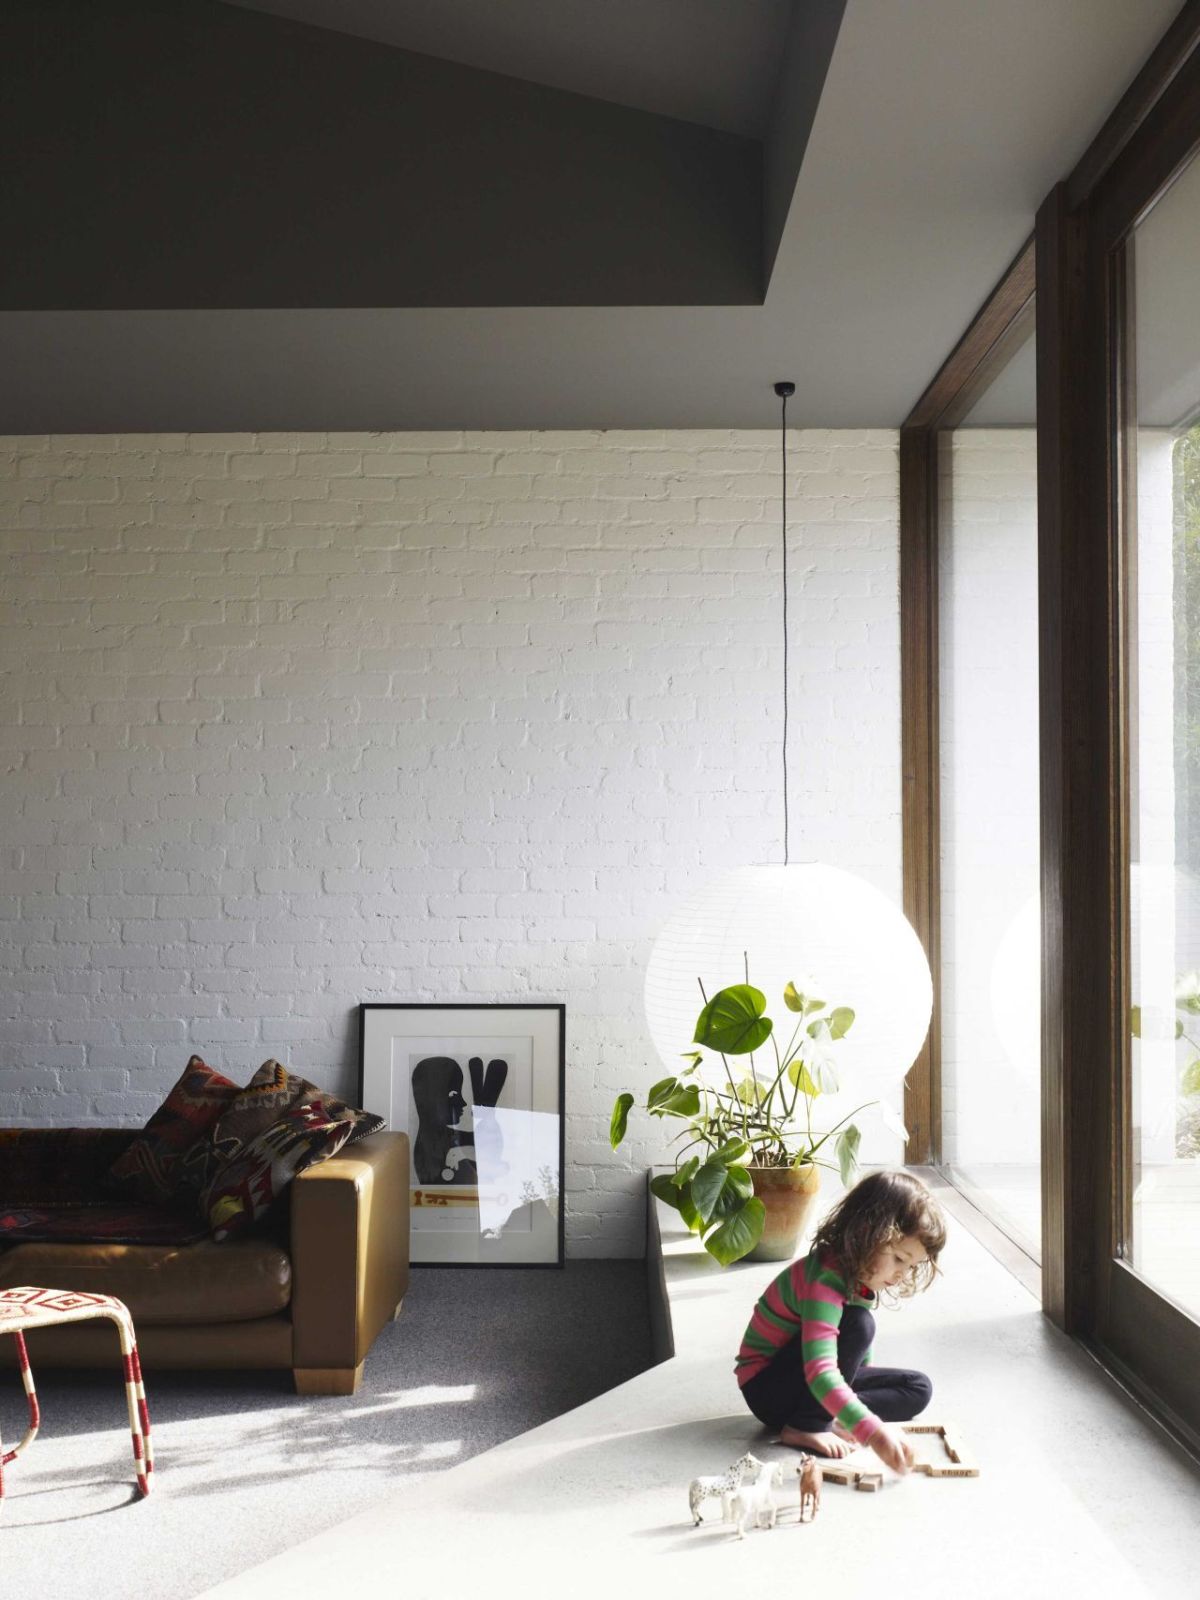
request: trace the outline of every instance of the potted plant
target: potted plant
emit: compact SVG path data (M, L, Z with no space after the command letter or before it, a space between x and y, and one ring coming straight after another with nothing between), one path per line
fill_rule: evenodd
M1131 1009L1130 1020L1131 1034L1138 1039L1168 1038L1172 1027L1174 1040L1186 1047L1187 1061L1179 1077L1176 1113L1175 1155L1179 1158L1190 1158L1200 1155L1200 1042L1187 1030L1196 1028L1195 1018L1200 1014L1200 972L1190 971L1176 977L1174 998L1175 1014L1173 1021L1152 1010L1144 1015L1142 1006L1134 1005Z
M813 1108L820 1095L837 1092L836 1046L853 1024L855 1012L847 1006L834 1006L787 983L783 1003L795 1019L791 1037L782 1051L763 993L747 982L722 989L705 1002L697 1020L693 1043L701 1048L685 1053L686 1067L652 1086L644 1107L651 1116L682 1120L674 1172L658 1174L650 1181L653 1193L676 1210L723 1266L750 1254L759 1259L790 1259L817 1196L820 1166L833 1167L820 1153L831 1141L844 1183L851 1182L861 1135L850 1114L823 1132L814 1131ZM612 1113L610 1136L614 1150L624 1139L634 1094L619 1094ZM716 1086L705 1077L706 1050L720 1060L722 1071ZM772 1050L764 1063L754 1057L768 1042Z

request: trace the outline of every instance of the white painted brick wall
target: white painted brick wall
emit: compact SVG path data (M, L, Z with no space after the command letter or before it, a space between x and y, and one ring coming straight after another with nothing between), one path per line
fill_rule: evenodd
M711 872L781 856L778 439L772 432L670 432L17 437L0 440L3 864L0 898L0 1119L24 1124L144 1121L193 1049L236 1076L271 1055L351 1095L357 1078L356 1009L359 1000L562 999L568 1007L568 1242L572 1255L637 1255L644 1225L638 1172L662 1149L643 1134L615 1158L606 1139L612 1097L657 1077L641 1013L641 983L650 942L669 910ZM793 852L857 869L900 898L896 435L890 432L808 432L793 436Z

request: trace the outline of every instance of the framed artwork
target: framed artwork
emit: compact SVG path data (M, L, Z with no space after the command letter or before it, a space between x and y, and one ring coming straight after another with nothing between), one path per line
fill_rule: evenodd
M411 1262L424 1264L563 1265L565 1005L552 1003L494 1004L363 1003L360 1007L360 1105L384 1117L390 1129L409 1134L411 1169Z

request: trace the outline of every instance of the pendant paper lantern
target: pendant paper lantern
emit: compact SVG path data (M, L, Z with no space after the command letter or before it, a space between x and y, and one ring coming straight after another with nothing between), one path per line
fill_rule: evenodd
M782 1003L787 982L832 1006L850 1006L856 1014L853 1026L832 1052L841 1087L837 1096L822 1096L819 1106L826 1127L863 1101L883 1100L898 1114L903 1104L903 1081L925 1039L931 1015L932 987L929 967L918 937L899 909L872 885L851 873L822 863L745 867L726 873L688 899L665 924L652 949L645 982L645 1007L651 1037L666 1070L678 1071L692 1043L696 1020L704 1001L699 982L709 997L722 988L743 982L748 964L750 984L763 992L783 1048L797 1019ZM768 1042L765 1059L774 1058Z

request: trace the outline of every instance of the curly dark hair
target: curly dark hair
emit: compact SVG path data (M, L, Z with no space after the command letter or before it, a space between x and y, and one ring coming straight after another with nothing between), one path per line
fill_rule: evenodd
M883 1170L864 1177L821 1221L812 1244L819 1253L832 1255L851 1289L864 1279L871 1261L879 1249L898 1238L914 1237L922 1244L928 1259L914 1266L890 1293L905 1298L929 1287L937 1273L937 1259L945 1243L945 1222L939 1206L922 1181L902 1170Z

